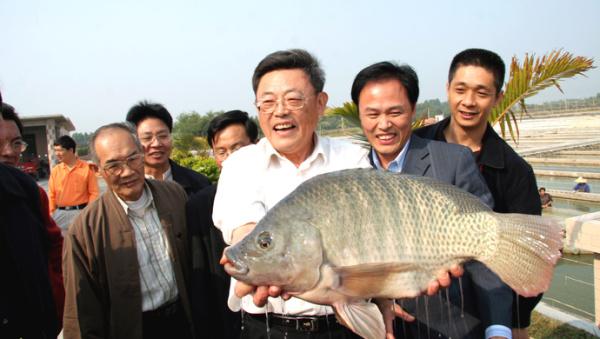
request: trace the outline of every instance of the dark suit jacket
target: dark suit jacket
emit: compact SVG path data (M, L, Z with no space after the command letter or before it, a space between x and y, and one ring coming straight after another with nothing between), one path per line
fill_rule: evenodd
M171 160L169 160L171 168L171 172L173 177L173 180L183 187L188 197L197 192L203 188L212 185L209 179L203 175L190 169L181 166Z
M511 327L512 301L512 290L480 262L472 261L464 264L465 274L459 279L454 279L447 291L442 290L439 295L431 297L423 296L413 299L407 299L400 302L403 307L417 318L414 322L397 321L396 332L397 338L442 338L446 337L459 338L484 338L486 328L493 324ZM493 207L493 199L476 165L470 150L460 145L450 144L424 139L412 134L403 167L402 173L431 177L456 186L477 196L489 206ZM464 312L464 319L460 314Z
M64 317L64 338L98 338L139 339L143 338L142 327L142 301L138 262L134 230L125 212L112 191L108 190L99 198L86 207L69 229L65 241L63 267L66 295ZM188 260L189 252L184 208L187 196L180 186L172 182L146 180L152 193L157 212L172 251L174 272L180 299L191 326L191 312L188 293L189 271Z
M2 269L2 276L0 280L0 337L5 338L23 337L28 338L54 338L60 331L48 273L48 257L49 243L40 208L40 194L38 186L28 175L15 168L0 164L0 265Z
M208 318L211 328L196 328L203 333L212 333L215 338L225 338L238 339L240 335L240 327L241 319L240 312L233 312L228 308L227 303L231 278L225 271L219 262L226 245L221 231L214 226L212 219L213 203L217 188L216 184L204 188L190 197L186 208L189 237L191 241L192 269L192 285L191 294L193 317L196 322Z

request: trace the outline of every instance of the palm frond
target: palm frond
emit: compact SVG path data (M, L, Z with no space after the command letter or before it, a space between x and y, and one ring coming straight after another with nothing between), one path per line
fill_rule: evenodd
M342 106L326 108L325 115L338 116L345 120L353 127L359 128L360 132L352 135L350 137L358 142L361 146L366 147L370 147L370 146L366 137L362 131L357 106L352 102L345 102Z
M526 99L551 86L555 86L558 90L562 92L558 81L580 75L593 68L593 59L579 56L575 58L571 53L560 50L555 50L540 58L526 54L522 65L514 56L511 63L509 79L505 87L503 100L492 110L488 120L492 125L499 124L502 136L505 137L508 131L515 143L518 139L519 133L516 114L514 108L518 106L520 110L519 120L523 114L527 114Z
M356 105L352 102L345 102L342 106L334 107L327 108L325 111L325 115L339 116L343 118L348 122L354 127L360 127L360 121L358 113L358 109Z

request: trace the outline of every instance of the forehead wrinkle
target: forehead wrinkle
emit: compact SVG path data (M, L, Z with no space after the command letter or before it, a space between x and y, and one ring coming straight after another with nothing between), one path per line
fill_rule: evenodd
M104 163L107 163L122 161L126 160L130 157L134 155L139 151L135 150L134 151L130 153L130 154L126 156L122 159L117 158L109 159Z

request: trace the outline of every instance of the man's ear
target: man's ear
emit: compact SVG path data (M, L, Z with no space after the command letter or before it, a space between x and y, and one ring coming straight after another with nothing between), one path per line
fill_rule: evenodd
M498 105L503 99L504 95L504 92L502 91L500 91L497 96L495 101L494 106Z
M322 92L318 93L316 98L319 110L319 116L323 116L324 114L325 109L327 106L328 98L328 94L325 92Z

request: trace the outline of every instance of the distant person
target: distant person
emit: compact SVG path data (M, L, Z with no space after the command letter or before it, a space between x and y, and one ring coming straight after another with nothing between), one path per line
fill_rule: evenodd
M49 210L48 196L42 187L38 186L40 206L44 225L49 241L47 250L49 274L54 300L56 305L59 323L62 323L62 313L64 305L64 290L62 272L62 255L63 239L60 228L56 224L50 215ZM22 139L23 129L22 122L12 106L2 102L1 108L0 131L0 163L14 167L18 165L19 158L22 152L26 149L27 145Z
M0 278L0 338L56 338L60 331L48 270L48 254L49 240L42 213L39 188L29 175L3 162L14 156L5 153L7 148L16 149L20 152L22 147L19 143L15 144L14 133L6 130L8 126L14 127L15 120L5 124L4 115L5 107L0 93L0 135L0 151L4 160L0 163L0 264L2 268L2 278ZM6 139L6 134L14 134ZM14 149L7 152L13 153Z
M541 202L541 207L544 208L552 207L553 200L552 196L548 193L546 193L546 191L545 187L540 187L539 190L539 194Z
M541 208L535 175L530 165L522 158L495 132L488 119L494 106L502 100L503 96L502 88L504 83L505 65L501 58L494 52L482 49L467 49L457 54L450 64L447 87L448 103L451 113L450 117L414 132L421 137L463 145L471 149L473 155L494 199L494 211L501 213L516 213L541 215ZM524 298L515 294L513 306L513 338L528 339L527 328L530 324L532 310L542 297Z
M372 147L369 156L373 167L381 170L430 177L458 187L478 197L484 204L493 207L493 200L491 194L477 167L469 149L463 146L425 139L412 134L411 124L414 119L419 91L418 76L409 65L399 65L389 62L380 62L367 67L359 72L353 82L351 96L358 108L361 127ZM438 296L403 299L402 306L409 315L401 315L406 322L396 321L395 338L492 338L511 338L512 290L484 265L478 262L469 262L464 265L465 273L461 280L453 279L443 306L426 306L440 303ZM453 323L461 326L448 326Z
M204 188L190 197L186 207L187 215L188 229L191 241L192 261L192 288L190 292L192 299L192 306L195 322L200 322L204 318L210 318L211 328L196 328L204 333L213 333L214 338L239 338L240 332L240 312L232 312L227 306L230 282L230 277L219 262L225 247L221 231L214 226L212 219L213 203L217 188L216 184ZM209 123L207 133L207 142L211 147L220 170L223 162L230 155L243 147L257 142L258 134L258 127L245 111L234 110L216 116ZM198 337L202 337L202 333L198 333ZM207 260L201 260L207 255ZM208 289L209 295L204 295ZM207 308L207 302L212 306Z
M576 192L583 192L590 193L591 191L590 187L587 183L587 180L584 178L580 176L574 182L577 184L573 187L573 191Z
M182 339L191 338L193 334L188 292L189 276L189 254L185 215L186 195L182 187L173 182L144 179L143 149L134 132L127 124L109 124L101 127L95 131L90 140L90 151L108 187L101 197L88 206L77 218L69 229L65 242L64 263L66 298L64 322L64 338L123 338L132 339L175 338Z
M86 206L97 198L99 194L99 190L95 170L86 162L79 159L76 153L76 142L69 136L65 135L58 138L54 143L54 151L59 163L52 169L48 184L49 192L49 205L52 216L61 229L65 232L74 219Z
M170 159L173 146L172 135L173 122L172 117L165 107L160 104L143 101L132 107L131 107L126 117L127 121L135 125L139 139L144 149L145 177L159 180L174 181L181 185L189 196L203 188L210 185L210 181L203 175L190 169L180 166Z

